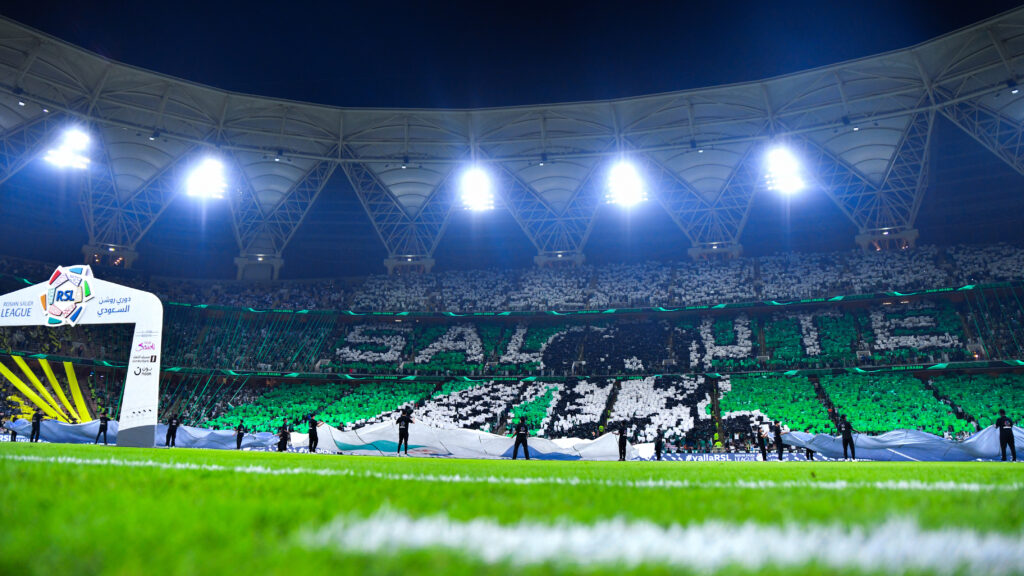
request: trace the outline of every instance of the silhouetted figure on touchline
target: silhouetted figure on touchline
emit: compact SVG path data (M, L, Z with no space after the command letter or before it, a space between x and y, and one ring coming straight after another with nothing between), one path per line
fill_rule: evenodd
M519 447L522 445L526 461L530 459L530 455L527 441L529 433L525 417L521 417L514 430L515 436L515 441L513 455L513 460L517 459Z
M999 409L999 417L996 421L995 425L999 432L999 439L1002 461L1007 461L1006 454L1007 447L1009 447L1012 457L1012 461L1016 461L1015 440L1013 434L1013 422L1007 417L1004 409Z

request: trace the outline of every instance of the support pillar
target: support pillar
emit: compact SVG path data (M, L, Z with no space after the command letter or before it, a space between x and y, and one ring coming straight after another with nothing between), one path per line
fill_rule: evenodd
M237 280L255 280L260 281L277 280L279 277L280 270L284 262L283 258L277 256L259 255L243 255L233 259L237 269Z
M97 244L87 244L82 246L82 252L85 264L130 269L138 257L139 253L130 247L113 244Z
M430 273L435 263L433 257L411 256L397 256L388 258L383 261L384 265L387 269L389 275L397 273L400 274L410 272Z
M913 248L919 235L918 230L911 228L890 228L862 232L855 237L856 242L864 251L903 250Z
M551 266L581 266L585 261L585 256L582 252L576 251L555 251L553 252L542 252L534 257L534 262L538 267Z
M724 259L739 258L742 254L742 245L737 243L731 243L721 242L696 245L689 248L687 252L690 257L695 260Z

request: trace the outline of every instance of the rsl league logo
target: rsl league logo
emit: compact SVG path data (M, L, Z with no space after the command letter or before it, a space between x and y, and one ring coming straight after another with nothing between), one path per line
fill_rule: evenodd
M49 325L55 326L64 324L74 326L80 318L86 304L94 297L89 282L93 277L90 266L86 265L65 267L58 267L49 279L46 293L39 297Z

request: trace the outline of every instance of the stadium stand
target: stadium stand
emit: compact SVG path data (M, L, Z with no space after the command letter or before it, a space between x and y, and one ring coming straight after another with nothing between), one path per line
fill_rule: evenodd
M445 381L432 397L416 408L414 419L438 428L464 428L488 431L496 430L502 419L508 412L520 392L516 383L487 381L461 381Z
M443 375L609 375L699 371L731 373L770 369L826 368L1018 358L1016 319L1003 295L1003 307L978 308L952 299L858 301L849 305L840 303L808 312L780 314L771 308L746 307L740 313L727 309L708 316L698 311L639 317L628 315L577 316L571 324L550 324L543 316L519 320L516 325L490 320L436 320L407 323L368 321L334 312L300 314L286 311L257 312L223 308L167 307L164 367L265 371ZM25 328L0 329L0 351L55 355L70 358L124 362L132 331L129 326L59 328L55 329ZM983 326L1003 326L1002 337L992 336ZM994 301L993 295L971 297Z
M756 429L773 422L779 422L789 429L814 433L835 433L835 427L812 382L807 377L749 376L735 376L717 382L721 397L719 406L724 429L728 437L754 443Z
M228 429L233 428L241 421L248 430L273 432L280 428L286 418L292 424L310 414L316 414L351 393L351 388L341 385L306 382L304 383L291 383L273 387L261 394L250 403L243 404L229 410L219 417L209 420L208 424L215 428Z
M567 379L557 392L553 403L552 414L546 433L553 437L566 437L595 438L601 431L600 422L608 403L609 396L614 386L614 380L587 380Z
M992 425L998 415L998 410L1005 409L1012 420L1019 423L1024 417L1024 377L1020 374L953 374L939 376L929 380L928 384L934 387L940 396L949 400L955 409L959 409L969 418L975 421L982 428Z
M635 441L652 442L659 426L667 437L692 439L701 436L709 436L711 416L702 408L709 404L711 399L711 386L703 376L683 377L650 377L621 381L606 428L616 430L623 426L627 427L629 437Z
M551 417L551 413L559 386L543 384L535 384L529 386L523 396L525 400L514 406L509 415L509 423L517 422L523 417L532 435L544 435L544 431Z
M131 286L154 291L166 301L243 308L309 310L319 309L381 311L412 310L462 312L570 309L641 306L696 306L760 300L785 300L892 291L908 291L1023 279L1024 248L997 243L992 245L919 246L913 250L877 252L788 253L723 261L663 262L517 270L463 270L414 275L376 275L362 278L292 281L265 283L148 278L125 270L104 270L108 278ZM0 273L37 282L47 278L56 265L5 257L0 258Z
M285 419L313 414L333 425L356 427L391 417L402 406L416 406L417 417L439 426L502 430L511 416L526 415L534 432L551 436L591 436L626 423L635 441L650 440L658 426L682 446L709 440L715 433L714 414L720 413L726 448L750 440L754 425L771 418L797 430L830 431L829 408L856 418L855 428L874 433L902 426L937 432L966 430L970 418L984 424L992 409L961 400L974 379L945 375L928 386L907 375L821 375L822 395L814 388L815 377L761 378L742 374L762 370L833 369L1018 358L1024 348L1024 308L1018 284L916 296L890 292L1019 279L1024 252L1009 245L977 248L959 246L876 253L791 254L720 261L621 264L525 270L494 270L243 285L232 282L166 280L118 270L116 281L155 290L168 302L165 314L164 366L199 372L164 375L161 386L161 417L178 414L188 423L231 428L241 420L253 430L274 430ZM130 326L0 329L0 352L42 354L74 361L124 363L131 334ZM558 318L543 314L506 319L480 317L372 319L336 312L344 308L472 311L712 305L772 298L736 309L653 312ZM434 376L430 381L354 381L350 384L274 380L274 373L328 373ZM115 371L86 376L90 409L118 412L122 388ZM52 272L52 266L5 257L0 260L0 281L12 291ZM1009 376L981 380L1011 412L1019 405ZM885 294L779 310L779 301L880 291ZM4 382L4 411L21 411L23 399ZM493 377L557 376L545 382L499 381ZM658 373L720 373L717 384L700 376L662 376ZM721 412L710 407L717 386ZM248 373L268 373L269 381L258 381Z
M316 418L336 427L348 429L389 419L394 419L402 408L409 407L426 398L435 388L435 384L428 382L384 381L386 382L363 382L354 387L351 392L326 405L316 414Z
M954 434L974 430L967 421L957 418L950 407L942 402L919 380L907 374L894 373L875 376L847 375L821 376L820 384L839 415L846 415L854 429L864 433L875 434L897 429L921 430L939 435L949 432Z

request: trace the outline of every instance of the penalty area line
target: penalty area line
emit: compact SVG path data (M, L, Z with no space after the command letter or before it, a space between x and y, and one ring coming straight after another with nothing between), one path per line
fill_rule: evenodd
M299 544L308 548L372 554L431 549L444 549L492 564L502 562L520 565L547 563L583 565L622 564L632 567L642 564L665 565L709 572L737 566L751 571L770 566L791 568L813 564L836 570L858 569L865 572L902 573L909 571L925 571L941 574L967 573L1008 574L1024 572L1024 534L981 533L963 529L922 530L913 520L891 519L873 526L805 525L790 523L780 525L738 524L716 521L687 525L663 526L646 521L607 520L586 524L563 520L550 524L531 522L501 524L491 519L453 520L442 514L416 518L384 508L368 518L340 517L321 528L300 530L296 535Z

